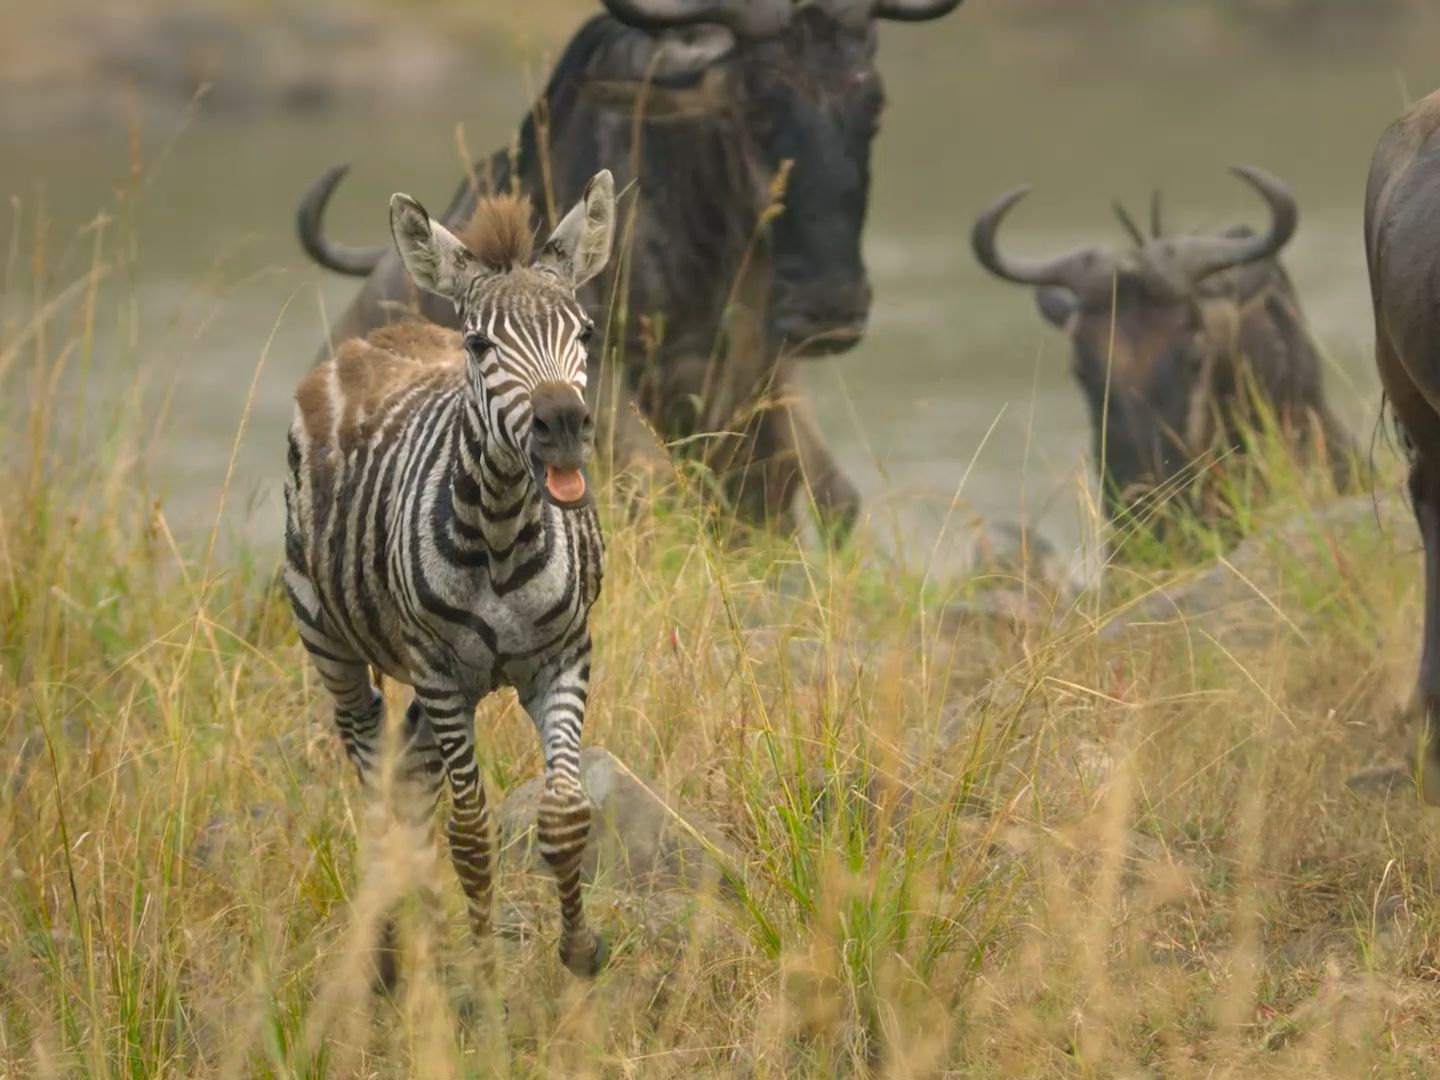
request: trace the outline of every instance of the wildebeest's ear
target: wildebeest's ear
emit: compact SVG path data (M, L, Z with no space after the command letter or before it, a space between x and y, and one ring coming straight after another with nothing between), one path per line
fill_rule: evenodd
M535 264L537 268L548 269L574 288L578 288L601 271L609 260L614 226L615 206L613 178L609 170L602 169L588 183L580 199L555 228Z
M1078 306L1074 293L1062 287L1054 286L1042 286L1035 289L1035 299L1037 307L1045 318L1061 330L1067 330Z
M391 228L397 250L408 273L418 286L458 304L463 296L467 278L477 265L477 261L460 240L441 224L431 219L421 204L408 195L397 193L391 196Z

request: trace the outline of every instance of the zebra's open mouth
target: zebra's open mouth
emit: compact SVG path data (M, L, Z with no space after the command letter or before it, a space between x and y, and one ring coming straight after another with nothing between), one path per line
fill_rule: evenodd
M531 460L537 485L551 503L562 509L572 509L584 503L588 495L588 485L582 469L565 469L544 462L532 453Z

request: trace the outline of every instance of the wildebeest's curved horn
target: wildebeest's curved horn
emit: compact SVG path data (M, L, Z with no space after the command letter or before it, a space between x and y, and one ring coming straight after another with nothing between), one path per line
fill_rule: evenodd
M1030 191L1029 187L1019 187L1005 194L980 213L972 230L972 248L979 262L995 276L1020 284L1061 286L1078 293L1088 294L1098 287L1109 287L1114 268L1114 260L1096 247L1079 248L1048 259L1019 258L1002 255L996 245L996 234L999 224L1012 207Z
M1273 256L1289 241L1295 231L1298 215L1295 199L1286 185L1276 177L1254 166L1234 165L1231 171L1251 184L1267 202L1271 211L1271 224L1263 234L1248 236L1184 236L1162 241L1157 245L1163 258L1193 284L1217 272Z
M322 233L324 210L333 192L350 168L349 162L331 166L313 183L302 198L297 213L297 231L302 247L317 264L332 271L353 276L365 276L372 272L389 249L384 246L358 248L328 239Z
M914 22L930 20L945 16L959 5L963 0L877 0L872 11L873 18Z
M792 7L791 0L603 0L605 7L614 18L637 29L653 31L702 23L718 24L742 37L757 38L771 35L779 31L789 20Z

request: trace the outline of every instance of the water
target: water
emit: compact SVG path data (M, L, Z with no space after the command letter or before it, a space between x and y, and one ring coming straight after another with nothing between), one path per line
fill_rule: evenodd
M1397 47L1274 56L1255 44L1218 63L1213 49L1196 54L1182 31L1114 42L1096 33L978 34L961 13L923 28L884 26L880 59L890 101L874 156L874 188L866 248L876 296L870 333L856 351L808 369L823 427L889 533L916 552L928 550L957 491L967 512L1028 521L1068 546L1082 534L1076 484L1088 474L1085 404L1068 374L1066 342L1037 315L1028 291L989 278L968 253L968 229L976 211L1008 186L1030 182L1036 190L1008 224L1004 241L1015 250L1040 253L1081 242L1121 243L1108 201L1120 196L1141 215L1151 187L1164 188L1170 228L1264 221L1259 200L1225 170L1231 162L1254 162L1288 180L1300 200L1301 228L1286 257L1312 323L1332 362L1327 381L1337 410L1361 439L1368 437L1378 404L1361 233L1362 190L1373 141L1402 105L1440 82L1432 62L1440 36L1428 21ZM459 178L453 125L462 120L473 151L504 143L529 100L514 56L486 67L485 85L463 101L442 101L420 119L327 115L311 119L199 120L178 139L146 192L138 293L144 313L140 358L174 388L161 473L172 518L209 521L255 367L274 331L236 464L236 528L275 538L289 397L323 335L324 315L346 305L358 284L313 270L295 248L292 217L296 196L322 168L339 159L358 163L330 214L332 234L365 244L384 237L386 196L397 188L442 206ZM0 189L47 206L56 256L127 172L126 135L116 132L7 140ZM81 241L56 276L62 283L82 272L89 248ZM150 158L169 131L157 128L144 141ZM95 393L114 385L95 373Z

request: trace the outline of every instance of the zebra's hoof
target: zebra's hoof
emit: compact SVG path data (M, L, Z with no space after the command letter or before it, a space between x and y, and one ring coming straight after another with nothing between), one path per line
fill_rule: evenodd
M582 978L593 978L602 970L609 956L608 940L604 935L592 934L590 948L572 946L568 948L562 945L560 956L563 965L574 974Z
M473 1027L485 1022L507 1023L509 1019L508 1003L501 994L493 988L487 988L476 994L465 994L460 1000L457 1007L457 1017L462 1024L468 1027Z
M372 992L383 997L394 997L399 984L399 948L396 924L393 919L386 919L381 925L373 955Z

